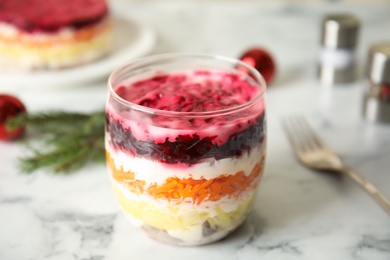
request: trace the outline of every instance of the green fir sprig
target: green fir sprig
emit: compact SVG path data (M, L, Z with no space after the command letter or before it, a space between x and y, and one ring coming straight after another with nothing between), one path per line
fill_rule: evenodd
M7 127L10 129L15 129L25 125L28 134L27 143L27 149L32 153L29 156L20 158L20 167L22 172L29 173L41 168L46 168L50 169L55 173L67 173L73 171L82 167L89 162L105 162L104 137L105 111L99 111L88 114L71 112L55 111L53 112L43 113L21 114L7 121Z

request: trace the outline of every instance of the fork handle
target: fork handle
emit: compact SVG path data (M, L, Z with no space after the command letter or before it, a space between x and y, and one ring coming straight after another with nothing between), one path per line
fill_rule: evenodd
M344 167L343 172L347 175L360 186L388 213L390 216L390 200L387 198L385 196L375 185L365 179L365 178L358 174L353 170L349 168L345 168Z

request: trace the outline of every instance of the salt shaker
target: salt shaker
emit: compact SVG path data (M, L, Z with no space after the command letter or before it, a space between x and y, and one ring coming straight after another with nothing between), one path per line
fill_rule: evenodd
M369 51L366 71L368 80L364 94L363 105L363 115L368 121L382 123L390 123L390 42L385 43L379 43L371 46Z
M351 14L332 14L324 16L322 23L321 46L319 66L318 67L318 76L321 82L327 85L330 85L342 83L348 83L354 81L356 76L355 53L360 25L359 19L355 16Z

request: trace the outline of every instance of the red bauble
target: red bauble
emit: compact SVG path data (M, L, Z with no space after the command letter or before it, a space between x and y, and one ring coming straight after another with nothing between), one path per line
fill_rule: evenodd
M268 86L274 77L276 72L276 65L273 58L272 57L267 51L261 48L251 48L241 55L240 60L250 66L255 68L263 76Z
M7 130L6 125L6 121L11 118L15 117L17 115L26 111L25 107L21 101L15 97L9 95L1 94L0 95L0 140L9 140L14 139L18 137L23 134L24 130L24 126L17 129L11 131Z

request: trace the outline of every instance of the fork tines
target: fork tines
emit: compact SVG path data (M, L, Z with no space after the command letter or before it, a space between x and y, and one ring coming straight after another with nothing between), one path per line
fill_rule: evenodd
M285 131L290 142L294 149L303 150L307 151L318 148L323 148L327 147L314 131L311 126L307 122L303 115L295 115L290 117L289 117L282 120L282 124Z

